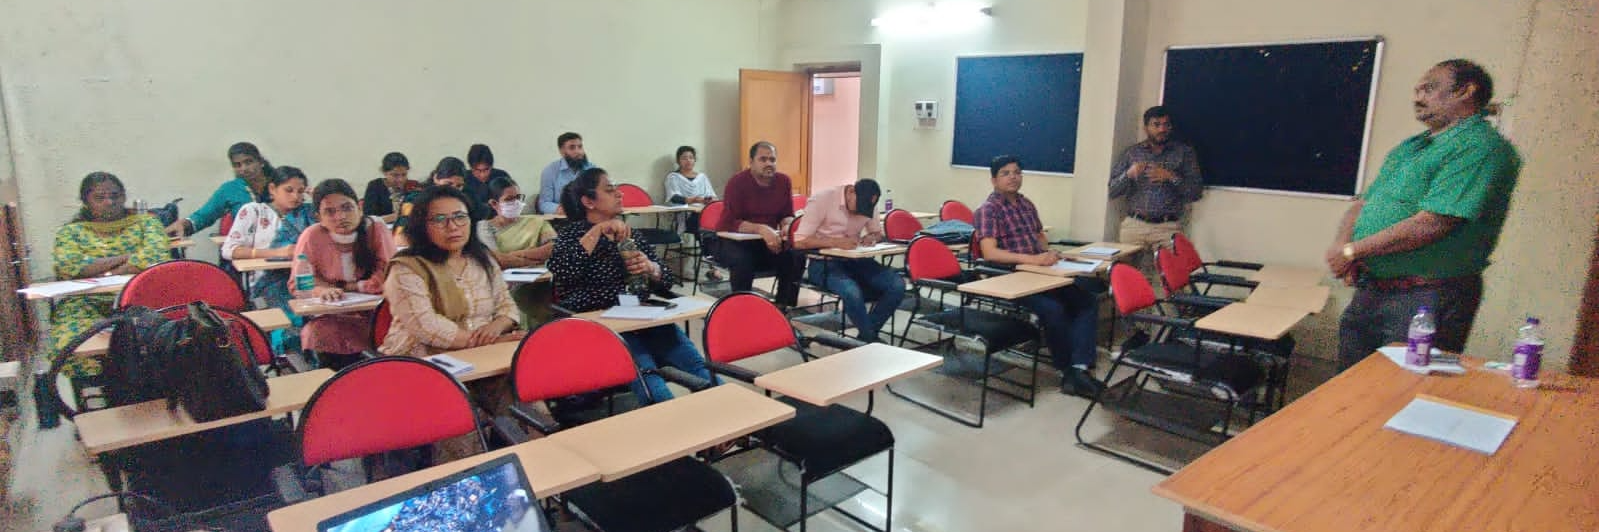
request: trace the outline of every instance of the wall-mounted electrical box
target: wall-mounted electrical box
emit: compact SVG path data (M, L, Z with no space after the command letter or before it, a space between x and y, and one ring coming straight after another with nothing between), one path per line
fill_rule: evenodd
M938 108L937 101L931 100L918 100L913 103L914 109L914 114L917 121L917 129L931 129L937 126L938 112Z

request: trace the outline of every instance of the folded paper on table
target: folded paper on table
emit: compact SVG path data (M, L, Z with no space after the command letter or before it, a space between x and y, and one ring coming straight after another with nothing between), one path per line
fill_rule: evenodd
M1466 373L1466 369L1460 364L1458 358L1449 356L1434 347L1431 352L1431 362L1426 368L1408 364L1405 360L1407 348L1402 346L1396 347L1382 347L1377 350L1397 365L1408 370L1420 373L1443 373L1459 375Z
M1103 262L1098 260L1078 260L1064 259L1057 262L1053 267L1055 269L1073 272L1093 272L1099 269Z
M1518 422L1514 417L1473 407L1464 408L1425 396L1418 396L1391 418L1384 426L1389 429L1492 455L1503 443Z

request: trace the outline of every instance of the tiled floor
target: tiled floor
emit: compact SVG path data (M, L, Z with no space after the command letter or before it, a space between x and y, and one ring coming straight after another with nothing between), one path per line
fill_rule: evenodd
M1149 493L1162 476L1077 446L1073 431L1087 401L1057 393L1052 370L1042 369L1037 403L1034 407L1004 399L991 399L988 422L982 430L964 427L885 393L878 393L873 414L889 424L896 438L894 530L915 532L1092 530L1097 531L1172 531L1180 529L1181 508ZM20 428L11 435L16 457L12 494L14 500L0 508L0 531L45 531L77 501L106 490L105 482L75 441L70 422L48 432L35 430L31 408L25 405ZM1132 445L1162 456L1191 459L1203 451L1194 444L1119 420L1104 411L1096 411L1084 426L1085 438ZM878 488L883 488L886 459L878 456L850 470L854 476ZM809 521L810 530L821 532L863 529L832 512L825 512ZM749 365L761 371L799 363L798 354L784 351L753 359ZM923 375L903 387L929 391L964 389L938 375ZM1296 389L1325 379L1326 368L1314 364L1296 369ZM861 515L881 515L881 499L868 497L850 505ZM745 511L740 518L741 530L773 530ZM111 512L111 503L95 503L79 513L89 517ZM706 530L726 530L725 516L703 522ZM863 397L850 405L865 408ZM967 394L952 392L957 401Z

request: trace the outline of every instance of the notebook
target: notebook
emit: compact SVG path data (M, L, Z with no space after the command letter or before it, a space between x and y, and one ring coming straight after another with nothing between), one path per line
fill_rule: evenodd
M1445 443L1490 455L1494 454L1506 439L1517 423L1517 419L1510 415L1420 394L1383 426L1389 429Z
M472 371L476 368L473 364L463 361L447 354L439 354L424 358L428 361L450 373L453 376L459 377Z
M1091 246L1078 249L1077 253L1085 255L1107 256L1113 256L1119 253L1119 249L1111 247L1099 247Z
M538 281L544 275L548 273L548 269L543 267L532 267L528 268L514 268L508 269L503 272L503 277L505 281L509 283L520 282L525 283Z
M365 303L382 301L384 297L380 294L376 294L356 293L346 292L341 299L329 302L323 301L319 301L319 303L331 306L340 307L359 305Z
M553 530L540 509L517 455L507 454L479 465L418 486L392 496L321 521L317 528L318 532L378 532L390 530L461 530L495 532L548 532Z
M1062 259L1055 264L1052 268L1073 272L1095 272L1104 262L1097 260L1086 260Z

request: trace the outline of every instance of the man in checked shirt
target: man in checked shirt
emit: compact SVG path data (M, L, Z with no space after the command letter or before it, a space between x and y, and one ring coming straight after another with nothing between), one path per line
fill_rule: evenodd
M1162 106L1155 106L1144 111L1143 122L1147 139L1126 149L1113 166L1109 186L1110 199L1128 197L1127 214L1120 227L1119 242L1143 245L1148 251L1138 265L1147 275L1155 271L1150 257L1155 248L1169 244L1174 233L1181 231L1188 204L1200 199L1202 192L1201 174L1194 149L1190 146L1171 139L1173 128L1169 112Z

